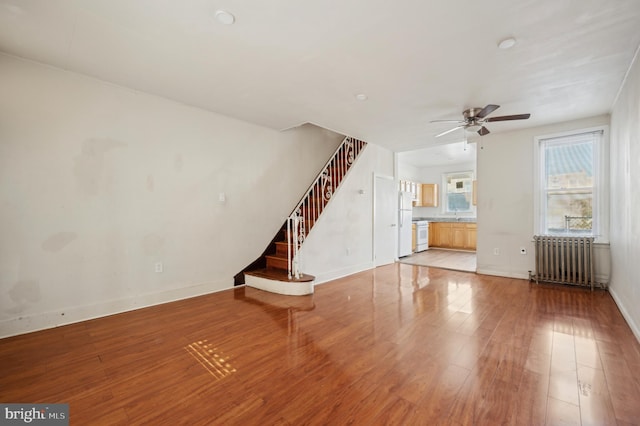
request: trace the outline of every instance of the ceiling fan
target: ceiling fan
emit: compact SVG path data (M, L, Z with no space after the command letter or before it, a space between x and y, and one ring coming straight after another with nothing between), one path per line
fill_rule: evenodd
M483 136L491 132L484 126L485 123L499 121L523 120L529 118L531 114L523 114L503 116L493 117L485 117L500 107L497 105L489 104L483 108L470 108L463 111L463 120L432 120L431 123L443 122L446 123L457 123L457 126L441 133L434 137L439 137L448 134L458 129L463 128L468 131L477 131L479 135Z

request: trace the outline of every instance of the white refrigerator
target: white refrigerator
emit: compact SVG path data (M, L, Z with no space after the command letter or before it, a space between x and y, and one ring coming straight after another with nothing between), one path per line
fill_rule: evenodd
M399 192L399 224L398 228L399 232L398 257L406 256L412 254L412 206L413 194L410 192Z

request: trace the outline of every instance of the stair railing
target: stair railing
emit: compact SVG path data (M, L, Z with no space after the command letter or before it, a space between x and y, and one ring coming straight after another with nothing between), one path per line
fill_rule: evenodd
M300 244L294 244L293 242L299 241L299 226L301 218L296 215L290 215L287 220L287 245L288 253L287 257L288 265L288 278L290 279L293 277L300 279L299 254Z
M330 200L338 186L352 166L354 162L366 145L366 142L350 137L346 137L323 168L293 211L287 219L288 271L288 278L300 278L300 260L299 255L300 247L304 242L308 233Z

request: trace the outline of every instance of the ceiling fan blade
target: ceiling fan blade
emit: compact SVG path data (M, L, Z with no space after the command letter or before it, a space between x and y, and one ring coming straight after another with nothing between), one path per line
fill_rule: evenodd
M430 123L458 123L462 124L466 122L459 120L431 120Z
M486 127L482 126L477 132L480 136L483 136L490 133L490 132Z
M501 106L498 105L488 104L488 105L484 107L481 111L476 114L475 117L479 118L483 118L490 114Z
M443 132L435 136L437 138L452 132L456 130L464 127L465 126L461 125L459 126L458 126Z
M517 115L501 116L489 118L487 118L483 121L488 122L502 121L519 120L526 119L530 118L530 114L519 114Z

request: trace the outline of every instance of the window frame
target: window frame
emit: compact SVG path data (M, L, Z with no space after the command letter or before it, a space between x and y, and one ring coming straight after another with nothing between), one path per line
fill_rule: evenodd
M469 214L474 212L474 206L472 201L473 189L472 183L475 178L475 174L473 170L461 170L463 171L447 172L442 173L442 189L443 187L442 195L443 203L442 210L444 214ZM469 210L465 210L463 211L459 210L455 211L449 209L448 184L448 180L450 176L457 175L462 175L464 174L468 174L471 184L470 190L467 192L470 194L469 205Z
M593 174L594 180L593 184L592 219L592 232L590 236L593 236L598 243L608 243L609 239L609 128L605 125L578 129L557 133L535 136L533 142L533 150L534 166L533 171L534 221L533 235L567 235L565 234L548 234L544 228L545 222L544 218L547 193L543 182L545 178L545 170L541 152L543 142L547 140L571 137L585 133L602 132L601 139L596 141L593 150Z

